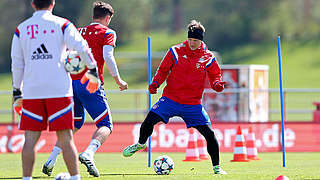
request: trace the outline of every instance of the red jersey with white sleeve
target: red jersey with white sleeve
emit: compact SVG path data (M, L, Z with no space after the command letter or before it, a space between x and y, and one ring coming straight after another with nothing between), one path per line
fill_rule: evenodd
M92 23L89 25L78 29L80 33L87 42L97 63L99 77L102 83L103 85L104 83L103 70L105 62L103 55L103 47L107 45L114 47L116 46L116 32L113 30L99 23ZM82 72L78 74L72 75L71 76L72 79L75 80L81 79L87 70L87 69Z
M66 55L66 49L75 50L84 55L84 60L86 64L90 69L96 67L96 62L92 59L92 55L86 41L82 37L73 24L69 20L53 15L49 10L39 10L34 12L33 16L21 23L17 28L12 41L11 55L12 59L12 69L13 87L20 89L23 81L23 99L39 99L63 97L69 97L73 95L72 90L71 78L64 68L64 62Z
M152 82L157 82L159 86L166 80L166 84L162 95L176 102L181 104L185 104L194 105L201 104L201 100L204 89L206 75L208 75L211 86L216 82L221 80L221 70L217 62L213 53L207 49L205 44L202 41L200 47L195 50L191 50L188 44L188 40L182 43L171 47L166 54L161 63Z

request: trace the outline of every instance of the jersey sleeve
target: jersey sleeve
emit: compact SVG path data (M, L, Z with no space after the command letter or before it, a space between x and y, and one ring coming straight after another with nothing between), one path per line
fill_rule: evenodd
M114 50L113 46L109 45L104 45L103 48L103 56L107 66L107 68L110 74L114 77L120 76L119 75L119 73L115 59L113 54Z
M87 43L83 38L75 26L69 21L68 21L64 23L62 27L62 31L64 36L64 40L69 50L74 50L78 52L80 56L84 61L89 69L92 69L96 67L96 62Z
M116 41L117 35L116 37L116 32L110 29L108 29L104 35L103 44L104 45L110 45L114 47L116 47Z
M13 87L16 88L21 89L24 73L25 61L24 63L23 53L20 42L20 32L18 28L17 28L15 32L12 41L11 54L12 64L11 62L12 79Z
M222 78L221 71L221 70L217 61L216 60L216 59L213 55L213 59L212 57L211 62L209 61L207 65L207 72L209 80L210 86L213 87L214 83L218 82L216 81L221 81L221 76Z
M158 83L159 86L165 81L172 67L175 62L174 58L170 50L168 50L166 54L162 60L153 79L153 83L154 82Z

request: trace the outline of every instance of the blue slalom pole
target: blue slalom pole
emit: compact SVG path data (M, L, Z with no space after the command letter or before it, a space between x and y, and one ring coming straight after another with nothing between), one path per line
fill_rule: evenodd
M279 34L277 38L278 48L278 59L279 71L280 89L281 108L281 121L282 139L282 143L283 161L283 167L285 167L285 148L284 131L284 110L283 93L282 73L281 56L281 47L280 36Z
M151 37L148 37L148 85L152 84L151 83ZM148 166L150 169L151 165L151 136L149 136L148 145ZM148 111L150 111L151 107L151 95L149 91L148 92Z

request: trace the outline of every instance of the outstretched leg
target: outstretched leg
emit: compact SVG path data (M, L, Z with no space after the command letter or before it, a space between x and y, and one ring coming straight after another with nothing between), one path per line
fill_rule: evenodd
M146 147L146 142L148 138L152 133L154 128L154 125L163 120L160 116L153 112L149 112L146 118L142 124L141 123L140 132L138 143L128 146L123 150L123 156L128 157L132 156L134 153L142 149L145 149Z
M98 128L93 135L92 139L89 145L85 151L79 155L79 158L80 162L86 166L89 173L91 175L98 177L100 176L99 172L95 165L93 158L95 153L100 146L104 143L107 138L111 133L111 131L108 127L104 126L102 126Z

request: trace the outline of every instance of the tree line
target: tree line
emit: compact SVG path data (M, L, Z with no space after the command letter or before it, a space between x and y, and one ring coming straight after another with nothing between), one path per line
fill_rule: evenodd
M240 45L252 42L264 42L274 40L278 33L288 40L293 39L309 40L314 39L319 39L320 25L320 1L316 0L225 0L201 0L197 1L185 0L107 0L115 9L115 14L110 26L117 31L119 38L117 44L122 45L130 42L132 37L136 33L149 33L159 31L164 31L170 33L178 33L185 30L185 27L193 18L198 20L206 27L205 40L209 46L216 49L223 48L231 48ZM0 0L0 7L1 14L0 19L0 72L9 72L11 60L10 56L11 40L16 27L21 22L32 15L33 11L30 5L31 0ZM90 22L92 15L92 4L95 0L56 0L56 6L53 13L67 18L73 22L77 27L86 25Z

